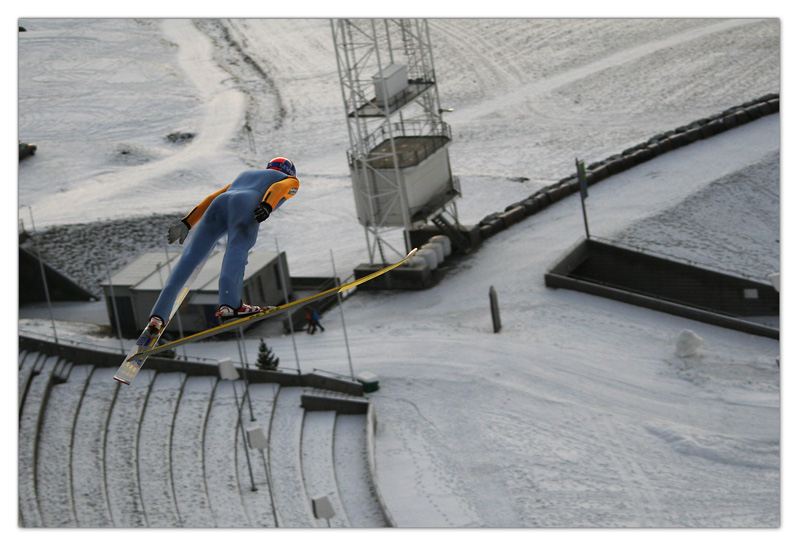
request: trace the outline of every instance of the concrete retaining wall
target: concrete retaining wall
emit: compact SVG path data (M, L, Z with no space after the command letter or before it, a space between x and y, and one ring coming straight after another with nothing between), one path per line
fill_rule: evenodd
M362 383L314 373L301 374L277 371L266 371L253 368L239 368L240 373L244 373L251 383L274 383L288 387L309 387L329 390L361 397L364 393ZM49 355L57 355L75 364L88 365L104 368L119 367L125 355L115 352L94 350L76 346L59 345L54 342L19 336L19 350L34 351ZM156 356L148 358L145 367L154 371L163 373L181 372L191 376L217 376L220 368L215 364L160 358Z
M779 329L759 323L754 317L779 317L779 295L772 285L660 257L654 256L593 240L584 239L567 251L545 274L545 285L551 288L566 288L696 320L757 335L779 339Z

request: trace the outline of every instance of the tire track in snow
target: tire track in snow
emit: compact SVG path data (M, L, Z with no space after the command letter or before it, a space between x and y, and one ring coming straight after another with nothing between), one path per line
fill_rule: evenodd
M514 90L483 101L475 105L457 110L449 115L449 123L453 126L492 114L498 111L506 111L519 104L536 96L549 93L559 88L609 68L631 62L651 54L659 50L676 46L709 35L729 30L741 26L758 22L758 20L728 20L708 26L683 32L666 38L626 49L591 63L563 72L552 77L525 85Z
M464 29L458 24L458 20L440 21L434 19L430 21L430 26L447 37L448 41L458 45L453 49L463 56L465 62L474 68L473 72L481 74L485 83L480 83L481 87L489 87L494 88L519 84L524 80L525 74L513 64L499 64L491 58L491 54L503 55L502 51L497 53L497 48L482 37ZM485 74L492 74L492 78L487 78Z
M652 514L663 513L659 499L650 482L639 464L634 457L628 456L624 444L620 439L619 434L615 427L610 415L600 415L598 420L607 433L605 437L608 442L608 451L617 469L636 516L636 525L642 527L657 527L661 525L661 521L652 519Z

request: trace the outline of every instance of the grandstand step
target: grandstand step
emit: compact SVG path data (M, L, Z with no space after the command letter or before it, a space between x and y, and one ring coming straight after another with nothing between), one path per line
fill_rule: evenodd
M52 386L41 427L37 459L37 497L41 508L44 527L61 528L77 527L73 503L72 487L71 448L74 427L83 394L93 370L92 366L82 365L73 367L67 383Z
M54 375L53 380L54 384L60 384L65 382L70 372L72 367L72 363L66 360L61 360L54 370Z
M323 497L328 497L335 514L329 521L325 520L323 524L335 528L351 526L340 497L334 467L333 457L334 445L334 432L336 421L336 411L316 411L305 413L302 440L302 455L303 475L308 497L312 499Z
M40 354L34 362L33 369L35 374L41 373L45 362L55 359L57 362L58 357L53 356L44 354Z
M238 424L237 404L241 401L244 391L244 381L219 381L213 395L213 402L208 417L204 440L205 479L209 490L212 494L210 500L211 507L214 518L214 526L227 528L247 526L247 517L237 475L235 456Z
M279 518L279 526L297 528L317 527L305 489L301 464L301 441L304 413L301 406L302 387L280 388L276 401L275 409L271 425L269 450L270 457L273 496Z
M181 522L184 527L208 527L214 522L204 478L203 449L204 428L217 378L213 376L194 376L186 379L176 413L172 444L172 481Z
M106 496L105 477L105 460L104 453L106 424L117 390L113 377L114 371L110 369L96 368L90 378L79 409L75 423L72 451L72 478L73 500L78 526L92 528L113 526Z
M27 353L25 358L20 360L20 365L18 375L18 409L21 416L21 413L25 398L29 387L30 381L34 374L34 369L37 362L40 358L47 358L42 353Z
M314 396L337 397L323 391L268 383L249 384L249 400L245 398L245 381L221 381L214 377L143 370L138 387L122 388L112 379L113 369L71 363L54 356L27 351L20 355L20 391L27 389L28 395L20 404L19 519L20 527L113 527L130 528L157 527L294 527L298 528L327 527L327 520L315 520L310 499L327 496L335 510L330 527L377 527L385 524L369 515L358 514L353 525L346 506L354 504L352 489L369 490L369 483L348 484L345 501L337 480L355 475L353 470L342 471L335 461L336 442L337 412L327 410L305 412L300 402L304 393ZM247 430L261 428L270 443L263 452L246 442ZM364 445L345 448L346 453L365 452L364 415L356 415L361 421L359 433L345 435ZM374 499L368 501L367 511L371 513Z
M36 477L37 449L40 424L44 414L53 372L60 357L52 356L44 359L39 369L39 373L31 377L19 419L18 444L18 486L20 527L43 527L43 522L37 499L37 482Z
M147 527L138 478L137 457L139 430L150 386L156 374L152 370L144 369L138 374L136 385L129 388L120 388L109 419L107 436L106 465L107 492L110 510L116 527L131 528ZM67 384L72 384L76 370L74 367Z
M149 527L181 527L173 492L171 476L170 439L178 400L185 375L181 373L159 373L153 381L141 423L138 456L138 472L144 510Z
M336 422L334 442L334 461L337 481L343 504L353 527L386 527L387 523L374 492L366 450L367 443L366 434L366 417L362 415L339 415Z

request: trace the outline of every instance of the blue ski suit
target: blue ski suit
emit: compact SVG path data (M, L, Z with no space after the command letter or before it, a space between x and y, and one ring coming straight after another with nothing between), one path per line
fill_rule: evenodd
M274 211L295 194L299 187L298 179L275 169L244 171L231 184L209 196L181 220L190 229L194 228L194 233L167 281L151 313L167 321L176 298L196 267L205 261L219 239L227 232L228 244L223 260L219 282L219 303L237 309L241 306L242 284L249 251L256 242L259 224L254 217L254 210L262 203L266 203Z

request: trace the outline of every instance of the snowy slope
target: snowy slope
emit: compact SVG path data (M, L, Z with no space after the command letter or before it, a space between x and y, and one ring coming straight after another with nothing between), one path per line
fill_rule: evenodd
M345 302L345 317L354 370L377 373L382 389L372 397L378 409L377 459L379 486L398 525L416 527L773 527L780 524L780 387L777 342L544 286L544 270L583 233L580 207L574 196L494 237L432 289L417 293L362 294ZM19 136L40 146L35 157L19 164L19 202L26 225L30 205L38 227L162 213L181 215L240 171L281 153L296 160L302 191L263 226L257 250L286 249L292 275L329 275L331 248L341 276L366 259L363 231L356 221L345 156L347 138L329 23L325 19L212 21L100 19L89 22L21 19L28 32L19 34ZM439 89L455 137L449 153L464 194L458 205L463 223L474 223L570 173L575 156L597 161L658 133L779 90L779 25L777 20L438 20L430 21ZM778 267L779 116L773 116L656 159L593 187L588 204L594 234L764 277ZM326 315L324 335L296 336L300 368L350 373L339 314ZM705 340L699 356L682 360L673 354L678 333L689 327ZM492 335L487 293L492 284L499 293L504 329ZM213 342L187 347L189 354L213 358L231 355L230 343ZM284 335L268 341L284 365L294 365L293 341ZM80 325L62 325L76 338L117 348L118 342L82 334ZM758 223L750 230L730 210L755 209ZM164 138L175 131L196 133L191 143L174 144ZM49 322L25 318L19 328L48 331ZM248 354L256 354L260 328L250 333ZM708 215L692 209L694 203L705 203Z

